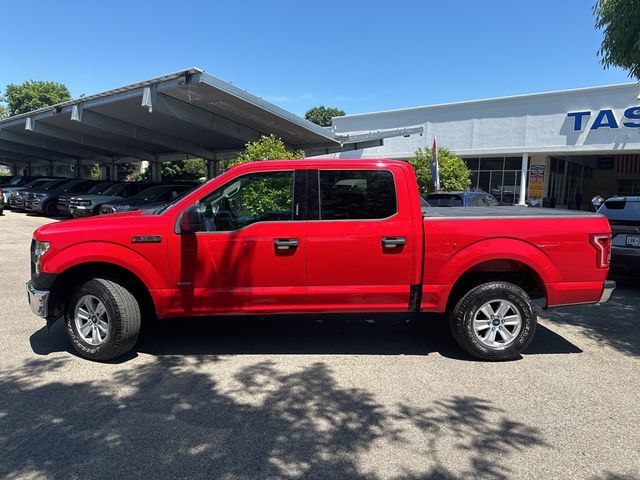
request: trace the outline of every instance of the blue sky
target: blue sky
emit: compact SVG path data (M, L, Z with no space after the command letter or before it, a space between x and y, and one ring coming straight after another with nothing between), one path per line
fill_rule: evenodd
M593 28L592 6L595 0L481 1L464 0L383 2L373 1L204 1L40 1L5 3L2 8L2 47L0 51L0 88L29 79L65 82L73 96L88 95L193 66L197 67L301 115L312 106L321 104L340 107L350 113L357 113L497 96L625 82L630 81L625 71L601 68L596 55L602 35Z

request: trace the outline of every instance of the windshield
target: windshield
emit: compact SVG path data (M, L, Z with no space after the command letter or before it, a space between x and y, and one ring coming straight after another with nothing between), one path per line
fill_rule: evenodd
M30 188L45 184L50 181L52 180L50 179L37 179L29 182L24 185L25 188Z
M99 183L87 191L87 194L93 194L98 195L102 194L108 190L114 184L111 182L106 182L102 183Z
M67 179L59 179L57 180L53 180L46 183L42 186L42 190L53 190L70 181Z
M189 194L201 186L190 186L190 187L179 193L176 197L171 200L164 203L156 208L153 212L155 214L161 214L167 210L188 194Z
M143 200L145 201L150 200L163 193L169 190L174 189L181 189L182 186L160 185L161 186L156 186L146 189L131 197L132 200Z
M15 177L10 181L9 185L14 186L18 186L23 184L24 177Z
M109 196L115 196L119 195L122 191L130 185L129 183L117 183L112 185L105 189L102 193L102 195Z

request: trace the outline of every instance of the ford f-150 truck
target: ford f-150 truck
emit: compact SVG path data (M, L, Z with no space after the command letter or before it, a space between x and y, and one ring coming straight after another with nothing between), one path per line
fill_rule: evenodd
M468 353L485 360L513 359L527 348L536 330L536 300L549 307L572 304L607 302L616 284L606 280L610 262L611 236L607 219L596 213L513 207L421 208L414 169L406 162L389 160L307 160L265 161L237 166L171 204L160 208L49 224L35 230L31 250L31 281L26 285L32 310L50 323L63 316L71 343L83 357L104 361L128 352L136 343L143 318L164 319L175 317L285 313L388 312L447 312L454 338Z

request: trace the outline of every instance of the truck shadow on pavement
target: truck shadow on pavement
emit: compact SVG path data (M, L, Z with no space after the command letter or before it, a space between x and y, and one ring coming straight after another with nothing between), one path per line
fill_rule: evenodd
M446 357L461 360L475 360L459 347L450 333L446 319L438 316L385 315L324 315L256 317L224 317L209 319L177 319L146 323L135 351L159 356L172 355L304 354L405 355L426 355L436 352ZM538 325L535 338L527 350L526 355L578 353L582 350L556 333L542 325ZM44 355L58 351L66 351L75 355L66 337L63 321L59 319L48 334L44 328L33 334L30 340L33 352ZM120 361L129 360L130 356Z
M353 480L390 478L394 480L485 478L502 479L511 477L510 466L527 449L549 448L538 429L510 418L489 400L470 396L448 396L417 406L402 401L386 407L376 401L374 395L363 389L340 385L327 365L321 362L283 371L273 362L261 362L238 368L223 387L196 363L177 357L162 357L128 370L95 364L100 380L84 381L64 380L64 371L72 371L79 359L65 358L32 361L0 373L0 477L93 478L251 478L272 479L301 478ZM404 460L395 458L394 452L404 454ZM411 465L406 464L407 455L411 455ZM379 470L389 472L380 477Z
M556 323L580 327L582 334L599 343L605 345L625 354L640 356L640 335L637 324L640 320L640 279L628 277L616 277L617 287L610 301L602 305L590 305L559 308L545 312L543 316Z

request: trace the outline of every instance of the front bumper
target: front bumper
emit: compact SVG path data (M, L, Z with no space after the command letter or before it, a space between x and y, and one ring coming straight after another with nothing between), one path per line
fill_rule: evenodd
M50 294L49 290L39 290L35 288L32 281L28 281L26 285L28 298L29 303L33 313L43 318L47 319L49 314L48 309L49 296Z
M24 204L24 209L29 212L41 212L41 203L39 199L27 199Z
M70 215L70 207L68 203L58 202L57 205L58 214L61 215Z
M608 302L612 295L616 287L616 281L606 280L604 283L604 287L599 302L598 300L598 304L600 304Z
M13 209L23 209L24 207L24 200L22 199L17 199L13 197L10 197L9 202L9 206Z
M94 216L94 207L90 206L81 206L69 205L69 214L75 218Z

